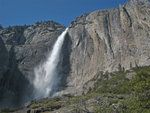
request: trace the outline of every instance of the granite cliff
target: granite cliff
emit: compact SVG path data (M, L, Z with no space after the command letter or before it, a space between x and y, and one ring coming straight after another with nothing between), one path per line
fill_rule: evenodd
M32 84L34 76L34 72L33 71L35 67L36 66L41 62L43 61L49 51L51 51L51 48L56 39L61 33L63 31L64 31L65 27L55 22L49 21L47 22L43 22L41 23L37 22L36 24L29 26L19 26L9 27L5 29L1 29L0 32L0 48L1 52L0 57L1 58L0 63L0 102L2 106L0 107L7 105L13 105L23 103L23 102L32 98L33 84Z
M120 5L119 8L108 9L104 10L98 10L91 13L82 15L72 22L69 28L67 36L65 37L65 41L63 45L62 56L63 59L61 63L63 67L62 72L62 81L60 89L60 93L69 93L77 95L83 93L85 88L91 87L85 84L101 71L105 72L107 71L111 72L116 71L120 69L126 70L132 67L141 66L145 66L150 65L150 2L147 0L131 0L124 5ZM54 22L49 22L39 23L29 26L19 26L9 27L5 29L0 29L0 52L1 50L0 59L0 96L1 102L8 102L17 103L21 102L24 98L28 99L32 98L32 81L34 77L33 68L38 64L44 60L47 52L50 51L56 39L61 33L65 28L65 27Z
M120 5L119 8L110 9L104 10L98 10L93 12L89 14L85 14L79 17L74 21L70 24L69 34L71 42L70 61L70 71L68 79L68 86L72 88L73 86L73 93L81 93L79 90L83 88L83 86L86 82L94 77L98 72L102 71L106 72L107 71L111 72L116 71L120 68L127 70L132 67L150 65L150 2L147 0L131 0L124 5Z

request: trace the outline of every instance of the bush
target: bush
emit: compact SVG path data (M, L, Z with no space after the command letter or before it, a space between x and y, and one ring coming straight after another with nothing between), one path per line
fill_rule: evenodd
M115 111L113 107L111 106L101 105L103 106L98 106L94 108L94 113L114 113Z
M137 101L141 102L140 103L140 106L143 108L150 109L150 71L144 70L139 70L141 71L137 72L137 75L131 80L130 85L131 87L132 85L132 89L134 92L134 94L137 99Z
M0 113L7 113L14 112L18 110L18 108L4 108L0 110Z
M0 29L3 29L2 25L0 23Z
M113 73L112 72L113 77L107 80L101 80L96 82L95 85L93 92L94 91L95 91L100 94L108 94L117 95L119 94L128 95L127 98L120 101L120 100L117 102L121 103L119 107L118 108L119 111L123 113L149 113L150 107L150 66L147 66L143 67L133 68L133 70L137 73L134 78L133 78L129 81L126 77L126 72L121 71ZM97 107L95 108L95 112L99 113L104 112L108 113L107 112L110 110L106 107L100 106L102 107Z
M132 95L127 100L123 101L123 105L119 108L126 113L130 113L128 112L137 113L149 113L150 107L150 71L147 70L147 68L144 68L137 70L137 72L136 76L128 83L130 84L128 84L132 92Z

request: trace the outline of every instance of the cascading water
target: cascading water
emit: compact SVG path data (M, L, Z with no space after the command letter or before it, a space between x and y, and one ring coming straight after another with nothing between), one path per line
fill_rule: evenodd
M68 30L68 28L66 28L66 30L60 35L55 43L51 52L51 53L48 54L48 57L46 61L45 62L34 69L35 77L33 84L35 88L35 98L47 97L55 93L54 89L57 89L60 77L58 75L58 71L57 69L59 61L60 63L60 58L61 50L64 40L66 34Z

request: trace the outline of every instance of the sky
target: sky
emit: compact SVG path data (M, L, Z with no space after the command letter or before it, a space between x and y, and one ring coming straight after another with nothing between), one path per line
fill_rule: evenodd
M47 21L52 20L66 26L69 26L72 21L75 20L76 17L80 16L85 13L89 13L94 11L97 10L111 8L118 8L119 6L119 4L123 4L127 2L129 0L0 0L0 23L4 28L9 26L20 25L25 25L23 24L30 25L36 23L37 21L41 22L42 21Z

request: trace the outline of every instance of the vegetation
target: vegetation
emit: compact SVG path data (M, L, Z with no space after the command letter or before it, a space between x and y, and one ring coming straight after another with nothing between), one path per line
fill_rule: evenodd
M63 106L61 102L60 101L59 103L60 99L59 97L54 97L53 99L47 98L43 99L45 100L37 101L38 102L34 101L36 102L32 103L30 107L33 109L39 108L44 106L47 107L51 108L51 111L53 111L53 110L61 108Z
M147 67L140 67L131 69L136 72L136 75L130 80L127 78L126 77L127 73L129 73L129 71L125 72L121 71L113 73L111 73L112 78L111 78L108 80L97 80L94 87L92 91L88 92L90 93L92 93L90 92L103 95L101 94L112 95L112 96L114 99L107 99L107 101L111 102L114 104L107 106L98 106L94 108L95 113L113 113L115 109L115 112L124 113L150 113L150 66L145 66ZM114 109L113 106L111 106L116 104L118 106L115 108ZM122 95L122 97L117 99L117 96L121 95ZM114 96L115 94L115 98Z
M79 103L79 101L84 100L82 101L87 101L89 100L100 96L100 97L106 102L102 104L94 107L93 111L96 113L150 113L150 66L147 66L143 67L137 67L127 71L124 71L124 70L120 68L120 71L111 73L106 72L105 74L102 74L102 72L100 72L99 77L97 76L92 79L96 81L93 88L90 88L88 93L85 95L73 97L71 98L71 102L72 104ZM127 76L128 73L132 73L134 74L133 72L137 72L135 74L133 78L130 80ZM79 106L75 107L77 109L78 107ZM81 106L80 109L81 111Z
M4 108L0 110L0 113L9 113L14 112L20 109L17 108Z
M97 113L112 113L116 111L114 109L111 105L111 107L103 105L102 106L98 106L94 108L94 112Z
M128 86L129 86L132 93L132 96L127 100L123 103L126 108L126 109L124 108L126 112L131 111L139 113L149 113L150 111L150 70L147 70L147 66L144 70L144 67L143 69L139 69L137 72L136 76L130 81Z
M0 23L0 29L3 29L2 25Z
M106 73L101 72L95 76L92 80L93 82L94 80L94 87L90 88L88 93L80 96L73 96L69 94L64 95L61 97L47 98L40 100L34 100L30 103L29 108L32 109L39 110L45 108L51 108L47 111L52 111L60 109L66 108L70 109L71 112L78 112L82 113L92 111L90 110L91 108L94 113L150 113L150 66L142 67L137 67L127 71L125 71L120 67L120 71L111 73L105 72ZM15 109L2 109L1 108L0 113L7 113L15 111ZM127 77L129 76L127 75L131 76L133 77Z

